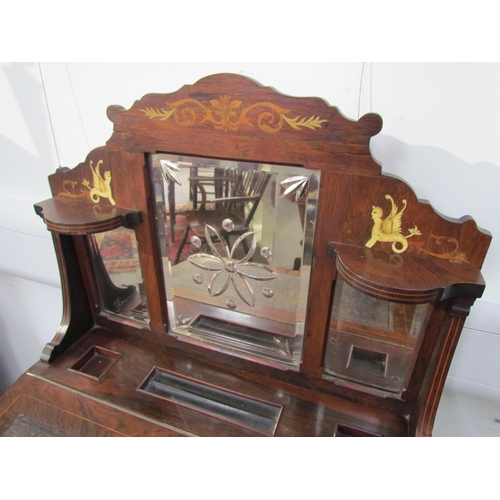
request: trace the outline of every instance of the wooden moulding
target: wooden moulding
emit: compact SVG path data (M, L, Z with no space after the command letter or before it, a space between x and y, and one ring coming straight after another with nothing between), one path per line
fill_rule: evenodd
M370 175L377 175L381 168L371 157L369 149L369 139L382 129L381 116L372 113L365 115L358 121L348 120L338 110L319 98L291 98L240 75L220 74L204 78L192 85L186 85L172 94L149 94L137 101L127 110L120 106L110 106L107 111L108 117L114 124L114 132L106 146L131 151L155 151L176 152L190 155L238 159L287 164L291 161L301 164L321 162L328 165L335 156L337 168L343 171L350 171L351 155L359 170ZM314 141L314 152L310 146Z
M462 263L455 263L442 260L417 257L410 255L396 255L391 252L339 244L330 242L328 246L328 252L335 259L338 272L350 286L368 295L378 298L396 302L411 303L428 303L460 296L480 298L484 290L485 284L478 266Z
M115 206L98 205L97 204L59 198L56 197L36 204L35 209L36 213L44 219L48 230L61 234L75 235L92 234L111 230L122 226L129 228L143 221L141 211L120 208Z
M41 356L41 361L45 363L51 363L67 349L91 329L94 324L89 298L85 289L83 272L78 259L74 240L80 237L54 233L52 235L61 278L63 305L63 311L61 323L53 340L46 345Z

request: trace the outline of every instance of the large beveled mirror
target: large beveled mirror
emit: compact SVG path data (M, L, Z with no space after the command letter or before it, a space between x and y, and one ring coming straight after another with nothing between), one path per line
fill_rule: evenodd
M156 217L170 322L170 331L181 339L252 359L287 368L298 368L301 358L312 253L320 172L301 167L233 161L162 154L150 155L150 166L156 205Z

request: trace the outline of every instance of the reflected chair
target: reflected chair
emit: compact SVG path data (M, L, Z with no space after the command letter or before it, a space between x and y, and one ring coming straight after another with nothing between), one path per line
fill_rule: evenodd
M231 169L225 178L220 177L219 181L226 183L224 187L229 196L214 199L208 202L203 183L196 183L196 187L200 192L201 202L199 208L185 212L187 226L177 252L174 264L178 263L190 230L205 243L205 228L207 224L215 228L229 245L229 234L238 236L248 231L251 222L271 176L269 173L255 170L237 170ZM231 231L226 231L223 227L223 222L229 218L235 226Z
M237 169L231 168L222 168L214 166L210 166L206 167L197 165L190 168L189 183L189 198L193 204L193 210L201 209L204 210L212 203L215 198L226 198L231 196L231 190L236 177Z
M192 208L195 210L199 208L198 204L204 204L205 208L207 203L211 203L214 198L222 198L230 196L232 184L236 177L237 170L233 168L222 168L215 166L210 166L196 165L190 168L189 184L190 186L190 201L192 201ZM211 196L211 200L208 202L208 196ZM200 195L201 199L197 199Z

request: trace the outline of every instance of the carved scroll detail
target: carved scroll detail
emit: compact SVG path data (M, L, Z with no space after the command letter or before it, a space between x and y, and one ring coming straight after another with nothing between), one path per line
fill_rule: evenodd
M180 100L174 103L166 104L172 109L155 109L150 107L139 110L151 119L159 119L159 121L167 121L172 115L178 124L186 127L194 125L197 121L201 123L208 122L212 124L214 128L225 132L232 131L237 131L241 124L253 127L252 119L262 131L269 133L275 133L280 131L285 123L295 130L302 130L306 128L312 130L322 129L322 124L328 121L317 116L305 117L297 116L293 118L288 116L291 110L282 108L273 103L261 102L242 108L242 101L233 99L226 95L219 98L210 100L208 104L189 98ZM261 109L256 118L250 112Z

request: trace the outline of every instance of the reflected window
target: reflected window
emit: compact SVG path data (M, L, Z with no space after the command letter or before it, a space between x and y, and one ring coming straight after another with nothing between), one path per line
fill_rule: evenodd
M311 264L319 180L319 172L297 167L157 154L150 157L150 165L156 204L156 215L166 290L171 332L181 339L252 359L258 358L276 366L298 367L300 363Z

